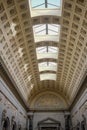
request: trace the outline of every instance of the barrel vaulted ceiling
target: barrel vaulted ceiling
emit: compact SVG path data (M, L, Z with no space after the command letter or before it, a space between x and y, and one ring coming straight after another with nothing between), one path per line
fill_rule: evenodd
M31 102L35 96L44 92L54 92L62 97L68 105L66 106L70 106L74 99L77 93L84 78L84 76L87 71L87 0L56 0L59 5L55 4L52 0L42 0L45 2L38 5L38 1L35 5L32 4L34 0L0 0L0 56L15 83L16 83L17 87L23 96L23 97L27 103Z

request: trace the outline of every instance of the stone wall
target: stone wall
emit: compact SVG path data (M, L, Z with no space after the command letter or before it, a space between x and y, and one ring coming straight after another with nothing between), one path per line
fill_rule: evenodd
M39 122L48 118L50 118L56 120L60 122L63 129L64 130L65 128L65 124L64 113L62 112L34 112L33 115L33 130L37 130L37 126L38 122Z
M1 130L4 123L4 120L8 118L7 117L9 118L9 126L8 130L11 130L13 126L14 123L16 127L16 130L20 129L21 126L21 130L25 130L26 126L27 116L26 112L19 102L17 100L12 93L8 88L4 81L0 78L0 130Z
M80 125L80 129L81 127L81 123L84 119L85 117L86 125L86 129L85 130L87 129L87 89L86 89L80 98L71 111L72 123L74 127L79 123Z

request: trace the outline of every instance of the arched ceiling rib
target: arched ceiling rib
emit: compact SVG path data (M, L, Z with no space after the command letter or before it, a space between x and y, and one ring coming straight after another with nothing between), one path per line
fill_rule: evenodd
M51 15L56 16L60 17L61 15L61 10L59 9L60 10L56 9L35 9L34 11L34 8L31 12L31 17L42 16L46 15L49 16L53 16Z
M34 95L37 92L44 91L44 89L49 88L49 90L54 89L60 93L62 95L66 97L66 100L70 99L69 103L71 104L75 97L80 87L81 82L84 77L84 75L87 71L87 1L85 0L63 0L62 7L62 11L61 16L59 12L60 12L57 8L53 10L49 9L45 10L44 8L42 11L38 9L39 10L30 9L31 4L28 7L29 1L27 0L0 0L0 55L12 77L17 86L17 90L18 88L27 102L28 102L30 96ZM34 26L41 24L57 24L61 26L61 30L59 38L57 37L59 36L40 36L36 36L36 40L34 40L33 27ZM54 70L54 66L52 70L49 66L48 70L42 69L40 72L38 65L43 62L47 62L46 64L48 64L48 62L51 62L57 63L56 79L55 83L53 80L44 80L42 83L40 80L40 74L44 73L43 70L50 73L51 74L55 74L50 72ZM54 46L59 48L59 53L54 59L52 58L46 57L46 55L42 58L37 59L36 50L38 47L42 47L45 46ZM34 14L31 17L30 11ZM30 81L29 76L31 76L31 80ZM34 20L37 19L36 21Z
M68 107L69 105L69 101L59 90L54 87L55 88L51 87L55 84L55 81L53 80L50 81L51 80L44 80L46 81L41 81L41 86L43 84L42 88L37 91L36 91L33 93L34 90L32 90L31 94L32 92L32 96L29 97L29 104L32 104L32 101L35 100L36 97L40 97L38 96L41 95L43 93L50 93L48 92L53 93L60 96L61 98L62 96L63 101L64 99ZM51 83L50 87L49 85L49 81ZM47 83L49 87L48 87L46 87Z
M61 17L60 16L48 15L44 14L46 15L37 16L39 15L32 17L32 23L33 25L44 24L48 23L49 24L60 24L61 22Z
M59 42L59 39L57 35L52 36L54 35L35 35L35 43L43 41L41 42L46 42L44 41L48 42L46 41L50 42L49 41L55 42Z
M46 46L50 46L59 47L59 43L58 42L50 41L43 41L35 43L36 49L37 47Z
M43 109L48 110L55 110L53 109L57 110L60 110L60 107L63 111L64 110L68 107L68 105L64 98L62 97L61 96L61 95L53 91L46 91L42 92L36 95L32 100L32 102L30 102L30 110L45 110Z

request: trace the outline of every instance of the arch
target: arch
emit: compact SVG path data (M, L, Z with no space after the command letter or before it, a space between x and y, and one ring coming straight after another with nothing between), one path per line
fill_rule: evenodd
M57 10L59 9L35 9L34 11L34 8L31 12L31 17L42 16L42 15L53 16L51 15L56 16L61 16L61 9Z
M45 62L52 62L57 63L57 59L49 58L51 59L47 58L43 58L45 59L40 59L39 58L38 63Z
M59 47L59 42L54 41L56 42L52 41L40 41L42 42L37 42L35 43L36 49L37 47L48 46Z
M52 24L60 24L61 18L60 16L48 15L49 16L45 15L39 15L41 16L36 16L32 17L32 21L33 25L42 24L47 24L45 23Z
M38 110L42 109L40 110L45 109L49 109L49 110L54 108L58 110L58 108L59 110L61 106L61 109L66 109L67 105L67 104L64 98L59 94L58 93L49 91L50 92L46 91L44 92L42 92L38 94L31 100L30 105L30 109L34 109L36 110L40 109ZM45 99L46 97L46 101Z
M57 94L61 96L64 100L67 106L69 106L70 103L69 98L68 98L61 92L59 88L56 87L52 87L48 88L50 87L46 87L42 86L44 87L41 86L41 90L40 88L36 91L35 92L33 88L31 92L30 93L30 94L28 98L29 104L31 104L33 100L38 96L36 95L40 95L41 93L52 92ZM54 80L50 80L50 84L51 82L53 86L55 86L56 82ZM43 81L41 81L41 85L42 84L45 82ZM47 82L49 82L49 80L45 81Z
M51 42L59 42L59 40L58 35L37 35L33 36L35 37L34 41L35 39L35 44L38 42L43 42L45 41L48 42L46 41Z

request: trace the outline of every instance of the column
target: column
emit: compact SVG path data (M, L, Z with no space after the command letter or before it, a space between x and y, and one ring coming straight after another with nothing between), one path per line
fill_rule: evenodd
M28 115L29 121L29 130L33 130L33 113L29 113Z

